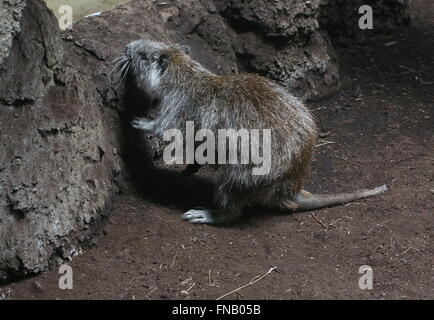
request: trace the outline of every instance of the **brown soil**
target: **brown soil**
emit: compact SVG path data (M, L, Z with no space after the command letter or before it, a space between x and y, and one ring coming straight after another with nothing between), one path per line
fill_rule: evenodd
M326 100L309 104L322 128L330 131L331 135L324 139L335 143L318 147L309 184L306 189L321 193L344 191L387 184L390 188L384 195L351 204L310 212L287 215L267 213L257 210L235 226L223 228L203 225L191 225L181 220L180 216L187 208L210 205L212 186L206 181L209 171L201 170L198 177L183 178L175 174L164 176L153 192L146 191L147 196L125 194L118 198L113 212L95 248L75 258L71 263L74 273L74 290L58 289L59 274L55 270L0 288L0 296L16 299L214 299L248 282L254 277L265 273L273 266L277 269L253 285L228 297L238 299L384 298L389 299L419 298L433 299L433 178L434 60L434 2L427 0L412 3L413 22L411 26L393 35L376 37L372 43L339 49L343 85L340 93ZM374 285L372 290L359 290L359 268L362 264L373 267Z

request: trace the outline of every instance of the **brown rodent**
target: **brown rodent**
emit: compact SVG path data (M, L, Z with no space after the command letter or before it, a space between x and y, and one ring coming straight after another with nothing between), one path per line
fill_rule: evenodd
M196 223L224 224L236 221L241 215L244 208L249 205L259 205L276 209L301 210L310 210L347 202L381 193L388 189L384 186L373 189L333 195L315 195L301 189L308 172L317 138L317 130L313 119L309 111L300 100L288 93L285 89L273 82L258 75L252 74L221 76L212 73L190 57L185 47L146 40L140 40L131 43L127 46L124 54L115 61L114 78L121 84L129 74L138 88L149 96L160 100L160 114L155 120L141 119L133 120L133 126L138 129L152 131L162 136L167 130L177 129L184 134L187 121L193 121L196 129L205 128L218 135L219 129L250 130L269 130L271 137L269 144L259 147L264 154L267 146L270 153L269 171L265 174L253 174L254 162L218 165L215 184L215 209L190 210L183 215L183 219ZM237 156L241 158L241 148L237 148ZM259 142L251 140L250 147Z

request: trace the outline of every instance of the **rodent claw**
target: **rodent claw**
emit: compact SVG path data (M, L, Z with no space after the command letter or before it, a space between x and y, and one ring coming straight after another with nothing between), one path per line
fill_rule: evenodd
M154 126L154 122L148 119L144 118L137 118L130 122L133 128L147 131L152 130Z

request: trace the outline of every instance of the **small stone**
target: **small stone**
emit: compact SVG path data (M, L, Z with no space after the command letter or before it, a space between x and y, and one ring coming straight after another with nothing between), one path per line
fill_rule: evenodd
M329 136L330 136L331 132L328 130L322 129L318 134L319 137L321 138L325 138Z
M37 281L33 281L35 282L33 284L36 289L43 291L44 289L41 284Z

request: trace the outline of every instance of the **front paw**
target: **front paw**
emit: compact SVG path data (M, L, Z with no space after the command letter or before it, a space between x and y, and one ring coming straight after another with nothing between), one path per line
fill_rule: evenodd
M133 128L146 131L150 131L154 128L155 124L155 122L149 119L143 118L136 118L135 120L131 121L131 124Z

